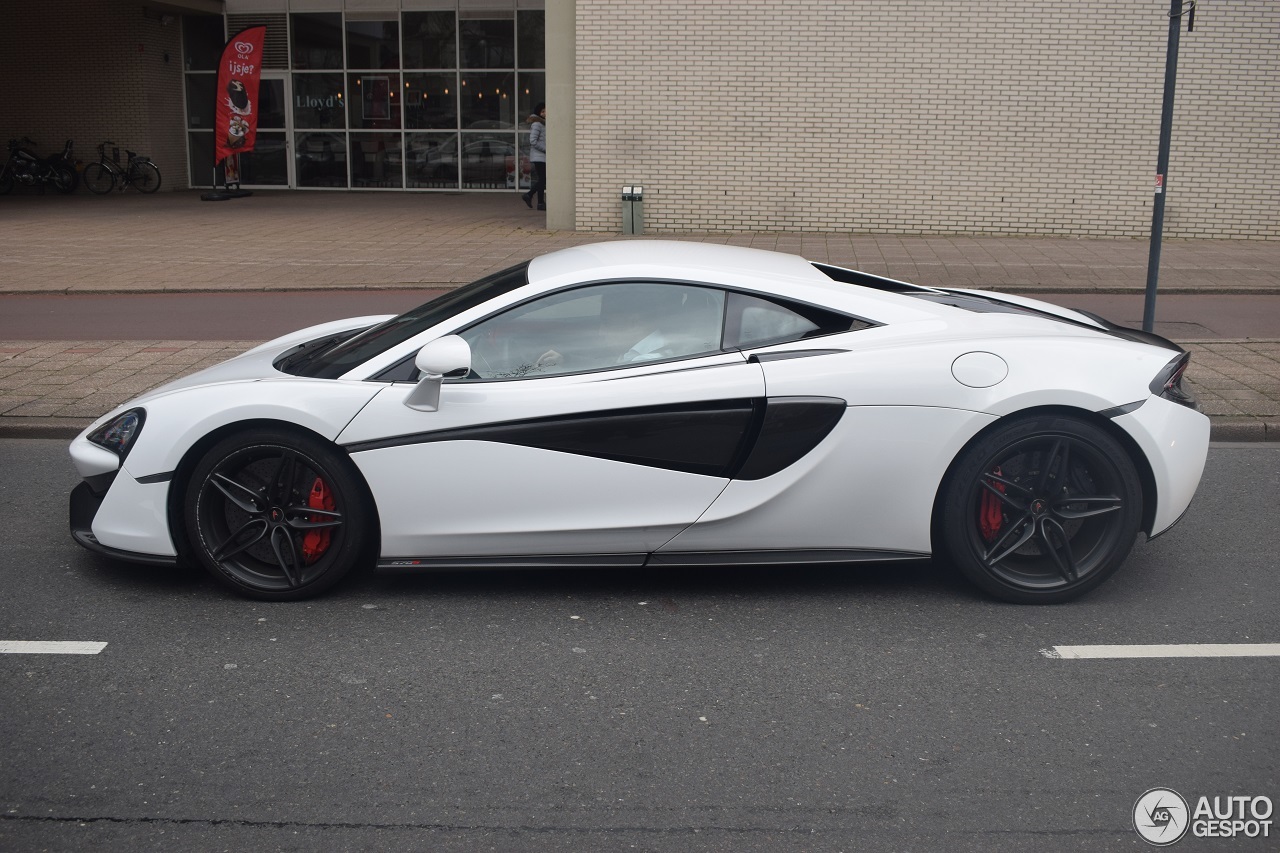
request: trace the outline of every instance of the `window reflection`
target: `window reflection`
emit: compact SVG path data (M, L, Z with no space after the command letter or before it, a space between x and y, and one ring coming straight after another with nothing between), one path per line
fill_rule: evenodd
M288 152L284 132L258 132L254 150L240 156L241 183L249 185L284 186L288 184Z
M346 27L348 62L347 68L391 69L400 68L399 53L399 22L394 20L373 21L359 20L348 20Z
M400 104L403 99L399 74L349 74L348 100L349 128L388 129L401 127Z
M442 188L455 189L459 187L458 133L406 133L407 186L417 188Z
M365 187L398 188L403 187L402 172L401 135L397 133L351 133L350 138L350 154L352 187L358 188Z
M303 187L347 187L347 158L345 134L337 133L307 133L296 136L297 183Z
M406 128L457 128L458 115L457 104L457 78L455 73L405 73L404 119Z
M405 12L403 16L404 26L404 68L447 69L457 68L456 47L456 28L455 13L451 11Z
M514 19L487 20L465 19L459 22L459 39L462 68L515 68L515 54Z
M343 65L342 40L343 34L341 13L292 13L290 17L291 41L291 67L295 69L341 69Z
M515 144L516 140L514 134L483 134L463 133L462 138L462 185L464 189L514 189L516 185L517 154Z
M343 87L343 78L341 74L294 74L293 78L294 124L296 128L345 128L345 113Z
M459 89L461 106L461 126L465 129L512 129L515 124L514 72L486 73L464 72Z

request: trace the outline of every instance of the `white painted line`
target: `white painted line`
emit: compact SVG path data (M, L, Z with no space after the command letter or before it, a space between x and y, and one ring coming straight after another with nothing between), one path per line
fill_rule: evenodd
M1236 657L1271 657L1280 656L1280 643L1238 644L1207 644L1106 645L1055 646L1050 649L1042 649L1041 654L1048 658L1059 659L1155 658Z
M98 654L107 646L107 642L73 641L10 641L0 640L0 654L64 654L87 655Z

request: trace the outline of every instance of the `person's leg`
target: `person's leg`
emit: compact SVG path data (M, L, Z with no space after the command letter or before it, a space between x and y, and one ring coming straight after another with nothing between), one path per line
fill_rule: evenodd
M536 194L539 209L545 209L545 191L547 183L546 176L546 162L534 162L533 165L535 172L535 184L530 193L532 195Z

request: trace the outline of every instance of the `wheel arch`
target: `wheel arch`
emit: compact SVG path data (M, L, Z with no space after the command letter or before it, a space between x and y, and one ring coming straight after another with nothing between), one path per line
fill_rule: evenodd
M1063 416L1078 419L1100 428L1119 443L1133 463L1141 484L1143 507L1140 530L1149 536L1154 524L1158 496L1155 478L1148 459L1134 439L1110 419L1096 412L1069 406L1038 406L1017 411L1003 416L986 425L972 436L955 455L938 484L931 511L930 525L932 550L935 555L940 553L940 526L942 503L957 464L972 446L994 431L1008 425L1011 421L1040 416Z
M220 441L239 432L257 429L276 429L301 435L325 444L350 463L350 469L363 489L362 499L373 527L370 537L371 547L375 553L366 556L376 558L381 532L377 504L367 481L359 467L352 462L346 448L318 433L295 423L271 418L260 418L232 422L218 427L200 438L186 450L174 471L167 497L166 513L172 539L179 557L191 563L191 553L184 522L184 502L192 471L203 456Z

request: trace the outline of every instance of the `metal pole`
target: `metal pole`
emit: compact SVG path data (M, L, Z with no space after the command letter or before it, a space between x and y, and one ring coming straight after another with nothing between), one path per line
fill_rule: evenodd
M1143 320L1143 330L1149 332L1153 331L1166 193L1168 183L1168 165L1171 141L1172 118L1183 2L1179 0L1171 0L1170 7L1167 51L1157 170L1153 206L1152 228Z

